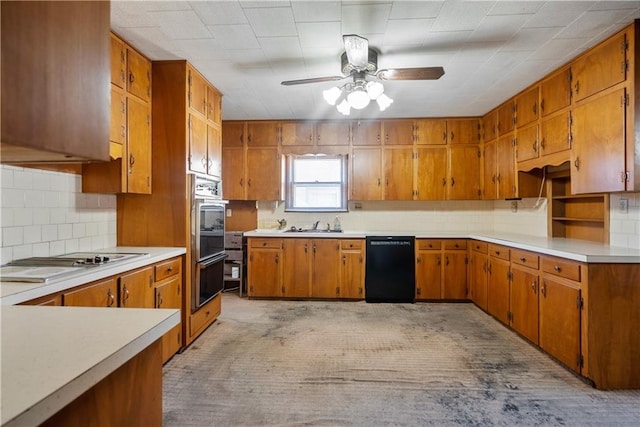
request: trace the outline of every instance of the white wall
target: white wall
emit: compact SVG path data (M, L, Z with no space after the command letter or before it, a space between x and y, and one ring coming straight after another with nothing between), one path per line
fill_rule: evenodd
M34 256L48 256L80 251L91 251L116 245L116 195L85 194L81 192L81 176L77 175L4 165L0 165L0 186L1 190L0 219L2 248L0 258L0 265L12 260Z
M547 203L546 198L527 198L516 202L500 200L494 202L493 213L492 217L493 221L493 231L500 232L515 233L542 237L547 236ZM511 203L516 203L516 207L515 212Z
M626 193L624 194L611 194L610 199L610 245L617 246L640 249L640 193ZM628 210L624 211L620 209L620 199L628 199Z

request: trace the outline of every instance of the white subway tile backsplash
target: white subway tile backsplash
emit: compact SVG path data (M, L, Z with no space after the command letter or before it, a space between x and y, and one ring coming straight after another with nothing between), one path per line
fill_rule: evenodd
M6 247L22 245L24 244L24 227L4 227L2 235L2 248Z
M98 223L96 222L91 222L86 224L86 235L89 236L94 236L98 235L98 229L99 231Z
M24 245L14 246L13 249L13 253L14 259L19 259L31 257L33 256L33 245L29 244L28 245Z
M79 244L78 239L70 239L64 241L65 245L65 253L70 253L79 251Z
M56 225L45 225L43 226L42 227L42 240L43 242L47 242L54 241L58 239L58 226Z
M53 208L49 210L50 214L49 222L52 224L62 224L66 222L66 209L64 208Z
M14 188L14 170L12 169L7 168L4 168L0 169L0 184L4 190L5 187L6 188Z
M13 247L2 247L0 251L0 265L3 265L15 259L13 256Z
M90 237L85 237L78 239L78 247L80 251L90 251L92 248L92 238Z
M25 203L25 195L24 191L12 188L3 188L1 196L2 207L24 207Z
M39 225L30 226L24 227L24 242L25 244L42 242L42 227Z
M66 240L69 239L73 237L73 224L62 224L58 225L58 239L62 240Z
M22 189L33 189L33 172L26 169L22 169L24 170L19 170L15 171L14 176L14 183L13 188Z
M50 208L55 208L60 206L60 201L59 192L55 191L45 191L44 194L44 206Z
M52 183L51 174L43 172L39 172L34 174L33 179L33 189L37 190L46 191L53 189L57 191L61 191L52 187Z
M50 252L50 247L49 242L45 242L41 243L38 243L33 245L33 256L43 257L45 256L49 256Z
M76 223L74 224L73 225L73 238L81 238L86 236L86 225L83 223Z
M65 253L65 244L63 240L57 240L49 243L49 246L50 256L60 255ZM100 247L95 247L98 248Z
M24 208L13 208L13 215L14 218L13 222L14 226L29 226L34 223L33 219L33 215L35 211L34 209Z
M46 208L42 208L44 209L38 209L34 210L33 215L33 224L37 224L44 225L51 224L50 217L50 209Z
M44 198L45 192L40 190L24 190L24 206L28 208L39 208L44 207Z
M15 209L13 208L7 208L3 206L3 207L0 208L0 225L2 228L6 227L10 227L14 225L14 213Z

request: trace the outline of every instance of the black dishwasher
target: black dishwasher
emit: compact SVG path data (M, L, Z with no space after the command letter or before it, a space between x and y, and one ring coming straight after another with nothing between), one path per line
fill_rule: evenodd
M390 302L395 303L413 303L415 298L415 257L414 252L415 240L414 236L366 236L365 302L374 303Z

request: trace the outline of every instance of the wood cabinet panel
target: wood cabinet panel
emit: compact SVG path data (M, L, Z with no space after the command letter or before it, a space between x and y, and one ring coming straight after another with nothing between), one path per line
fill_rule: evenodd
M310 122L296 121L292 122L284 122L280 124L281 128L281 146L310 146L314 144L314 124Z
M540 155L543 156L552 154L571 149L571 130L570 126L571 120L571 112L563 112L543 119L540 124Z
M205 174L207 173L207 124L205 119L195 114L189 113L189 170L200 173Z
M627 48L626 33L623 32L609 39L602 44L589 51L574 62L572 66L573 74L573 87L576 101L580 101L598 92L622 82L626 79L627 68L626 59Z
M279 122L271 121L251 121L247 123L247 143L249 147L258 147L277 146L280 140L280 126Z
M354 146L379 145L381 144L381 122L376 120L358 120L353 122L351 127L352 135L352 143Z
M486 253L472 251L470 257L470 270L469 285L470 297L473 302L484 311L487 311L488 283L488 272L487 268L488 264L488 257Z
M314 239L312 243L313 245L313 269L312 296L319 298L335 298L340 296L340 290L339 286L340 280L340 271L339 267L340 263L340 244L338 240L334 239Z
M481 137L481 128L479 119L448 119L447 124L448 144L476 144L480 143Z
M481 159L479 147L476 145L457 145L448 147L449 153L449 183L447 197L448 200L472 200L481 198L480 183L480 163Z
M443 254L443 273L444 281L442 295L443 298L449 300L463 300L467 298L467 255L466 250L445 250Z
M516 144L516 157L518 162L534 159L539 156L538 129L537 123L518 130Z
M150 103L151 97L151 63L146 58L136 51L130 48L127 51L127 60L128 76L127 91L132 94L145 101Z
M232 147L243 147L245 140L245 122L229 121L223 121L222 126L222 140L223 148Z
M281 200L280 190L281 186L281 168L280 157L276 148L249 148L246 153L247 191L247 200Z
M160 284L156 284L155 289L155 308L169 308L182 309L182 296L181 294L182 280L180 275L175 275ZM182 325L180 324L173 328L162 337L162 355L163 363L170 359L182 346L182 336L181 338Z
M110 67L111 83L123 89L126 89L126 49L124 43L112 33L110 37L110 61L111 69Z
M512 277L510 291L510 323L511 327L534 344L538 345L538 283L539 277L537 267L533 269L517 266L512 263L511 272Z
M384 189L384 200L412 200L414 195L413 184L413 148L384 148L384 177L385 182Z
M530 252L512 248L510 251L510 259L513 264L517 264L528 267L533 269L538 270L539 266L539 256L536 254Z
M282 240L283 250L283 273L284 297L303 298L307 298L311 295L312 263L312 241L308 239L288 238Z
M440 251L436 251L418 250L416 262L416 299L421 300L433 300L442 298L442 256Z
M382 172L381 157L381 150L378 148L353 148L352 161L352 178L350 184L350 199L355 200L382 200L382 191L381 178Z
M109 139L111 141L124 146L126 143L126 129L127 119L126 96L123 90L117 87L112 85L111 93L110 116L110 130Z
M482 122L483 138L485 142L495 140L498 135L498 130L497 126L498 122L498 110L494 109L488 113L482 118Z
M244 152L242 148L224 148L222 151L222 175L223 195L226 199L233 200L242 200L246 198L245 192L244 163Z
M540 85L540 112L543 117L553 113L569 106L571 102L571 67L566 67L542 81Z
M571 151L571 190L572 194L625 191L626 187L626 164L625 160L626 140L625 124L626 120L626 89L619 89L577 106L573 111L573 141Z
M489 260L488 271L489 269L488 284L488 289L487 312L507 326L509 323L509 307L510 299L509 292L510 284L509 280L510 268L510 261L497 258L491 256Z
M546 273L554 275L574 281L581 281L581 265L578 263L560 258L544 256L541 260L541 269Z
M221 132L220 128L216 125L207 124L207 173L208 175L220 178L222 174L222 149Z
M536 85L517 96L515 101L516 117L516 127L519 128L527 125L537 120L539 116L539 107L538 103L539 93L539 86Z
M182 262L180 258L176 258L156 264L154 267L154 278L157 283L169 277L181 274L182 268Z
M483 200L494 200L498 198L497 191L498 191L497 182L497 140L493 140L485 143L483 147L483 160L484 164L483 173Z
M497 199L517 197L517 192L515 176L515 156L514 137L510 134L499 137L496 148L497 150L497 168L498 170L496 178L497 182Z
M189 335L194 338L198 335L220 315L221 311L221 294L219 294L195 312L189 316Z
M206 97L207 103L207 119L210 121L220 125L222 124L222 97L220 93L215 89L211 86L207 85L206 91L207 95Z
M416 190L416 200L445 200L447 191L447 177L448 169L447 165L448 153L446 146L436 146L434 147L420 147L416 148L416 173L417 177Z
M515 129L515 103L513 99L511 99L498 107L497 112L497 136L504 135L509 133Z
M328 145L344 146L349 145L350 139L350 134L351 126L349 121L322 121L316 123L316 129L315 127L317 143L319 146Z
M120 288L120 307L146 308L153 308L155 305L155 299L153 273L153 268L149 267L120 276L119 282Z
M384 131L384 145L412 145L414 142L414 120L407 120L399 119L397 120L386 120L382 122L382 124Z
M363 242L362 240L342 240L340 252L341 261L340 272L340 298L359 299L364 298L364 282L365 272Z
M188 67L188 107L197 112L206 118L207 110L207 81L196 71L192 67Z
M283 284L282 249L261 249L250 246L248 256L248 297L278 297L283 295ZM278 241L282 246L282 241Z
M415 138L416 144L435 145L443 145L447 143L448 136L447 131L447 119L418 119L414 121L415 127Z
M106 280L96 282L92 284L86 285L78 289L69 291L62 294L62 305L67 306L92 307L118 307L118 287L117 278L110 278Z
M152 192L151 173L151 113L149 103L144 103L129 96L127 100L128 118L128 166L127 193L149 194Z

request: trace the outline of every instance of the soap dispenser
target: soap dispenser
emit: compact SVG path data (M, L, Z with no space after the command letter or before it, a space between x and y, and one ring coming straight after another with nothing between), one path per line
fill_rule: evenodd
M341 225L340 220L338 216L336 216L333 223L333 231L341 231Z

